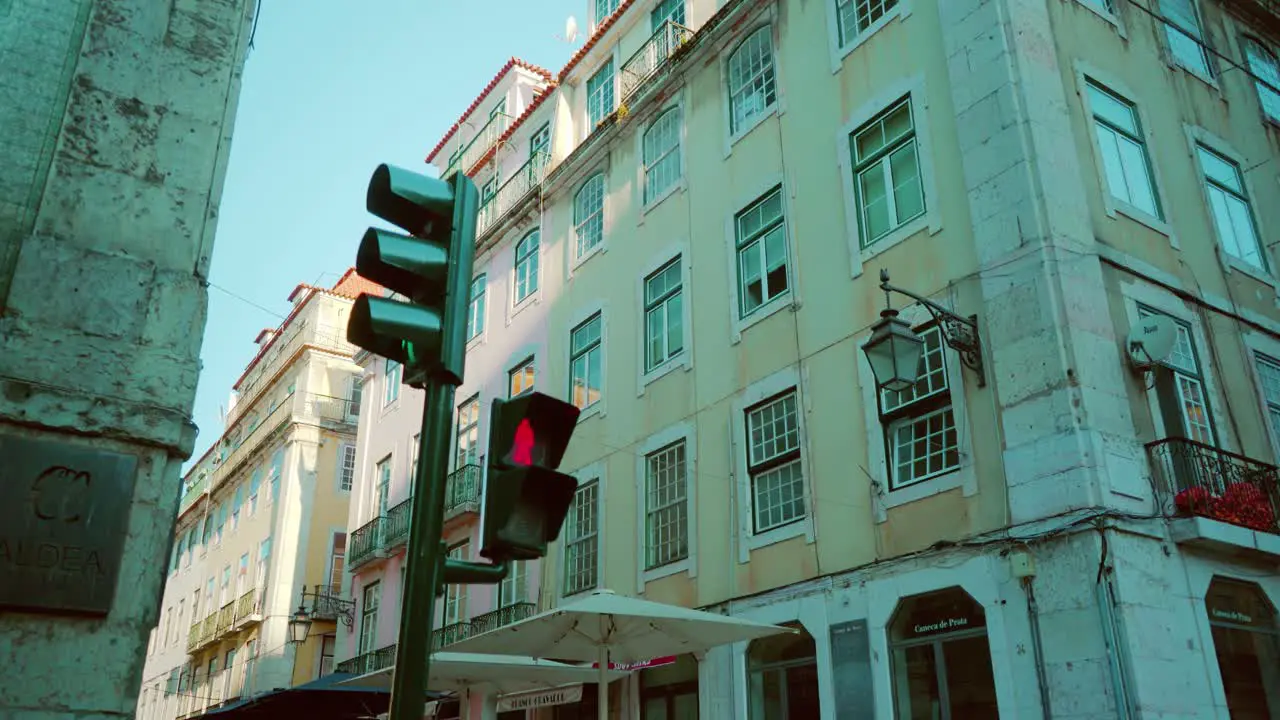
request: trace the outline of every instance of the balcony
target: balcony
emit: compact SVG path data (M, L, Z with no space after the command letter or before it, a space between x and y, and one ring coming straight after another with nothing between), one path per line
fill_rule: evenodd
M481 485L481 467L476 464L466 464L449 474L446 481L445 516L446 521L462 515L469 512L478 514Z
M315 393L303 393L301 412L305 417L333 424L352 425L358 423L359 405L347 399Z
M335 669L336 673L348 673L360 675L375 672L394 665L397 645L393 644L377 650L365 653L338 663Z
M499 139L511 125L512 117L504 113L494 113L472 138L470 142L440 176L445 179L456 170L461 170L465 173L469 173L482 158L492 149Z
M378 556L379 547L383 534L383 528L386 518L382 516L378 516L356 530L351 534L347 558L348 568L352 570L370 561Z
M232 601L224 605L217 614L216 636L220 638L231 633L234 627L235 621L236 602Z
M262 621L262 594L258 589L254 588L242 594L236 603L234 625L235 629L239 630L252 623Z
M345 328L322 324L312 325L302 324L295 320L284 334L273 339L266 351L255 360L253 369L246 376L237 390L239 397L233 410L229 413L230 419L228 426L239 421L254 404L265 390L272 386L268 381L296 355L308 346L354 357L357 348L347 341Z
M208 475L203 475L182 494L179 507L179 515L190 507L194 502L208 490L209 484L209 479Z
M647 80L655 76L693 35L693 30L668 20L647 40L645 44L622 65L620 73L620 95L622 103L627 103L644 85Z
M203 621L196 621L190 626L188 636L186 647L187 654L194 653L201 645Z
M495 227L526 199L544 180L550 159L549 152L538 152L531 155L529 159L508 178L491 198L480 208L477 219L477 235L482 236L490 229Z
M1169 438L1147 444L1147 453L1152 466L1153 482L1159 509L1168 517L1194 517L1193 531L1179 530L1183 540L1205 544L1222 544L1213 538L1203 537L1202 528L1210 533L1234 538L1228 544L1280 549L1280 529L1277 525L1277 511L1280 507L1280 473L1275 465L1236 454L1185 438ZM1240 530L1233 531L1200 523L1201 518L1224 523Z
M503 627L525 619L532 616L536 610L536 604L527 602L519 602L504 606L496 610L477 616L471 620L472 634L476 635Z
M433 631L432 636L432 652L438 651L447 646L469 638L474 634L471 622L460 622L444 626Z
M389 550L405 543L409 534L411 507L411 497L391 508L387 514L385 524L385 535L384 548Z
M313 586L313 591L309 596L312 603L310 612L313 620L332 622L336 622L340 617L349 620L353 617L353 601L342 600L340 589L327 584Z

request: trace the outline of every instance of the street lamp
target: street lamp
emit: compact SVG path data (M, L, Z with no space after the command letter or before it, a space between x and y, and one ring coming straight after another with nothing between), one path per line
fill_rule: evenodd
M886 297L886 307L873 327L872 337L862 346L879 389L902 392L914 386L918 378L920 360L924 350L924 341L902 320L898 318L898 311L891 307L889 293L896 292L911 298L922 304L941 328L941 338L946 345L959 353L962 363L978 375L978 387L985 387L985 377L976 315L964 318L929 300L914 293L889 285L889 271L882 269L880 273L880 286Z
M305 608L303 600L289 621L289 642L296 644L304 643L309 633L312 623L310 616Z

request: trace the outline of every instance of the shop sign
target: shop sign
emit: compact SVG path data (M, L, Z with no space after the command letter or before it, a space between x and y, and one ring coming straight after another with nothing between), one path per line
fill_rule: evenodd
M1210 620L1240 625L1252 625L1257 624L1257 620L1249 614L1234 609L1214 607L1209 607Z
M584 687L580 684L545 691L502 697L497 700L497 711L502 712L532 709L581 702Z
M627 671L654 668L676 663L677 656L665 656L657 658L630 663L616 663L610 662L608 667L612 670ZM592 669L598 669L599 663L597 662L592 664Z

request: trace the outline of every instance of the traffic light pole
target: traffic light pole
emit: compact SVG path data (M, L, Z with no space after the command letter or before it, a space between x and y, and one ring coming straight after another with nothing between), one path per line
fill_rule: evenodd
M433 627L435 596L443 580L445 561L440 549L442 535L453 399L455 387L433 378L427 383L419 448L419 460L411 505L411 522L405 561L406 567L395 669L393 675L389 720L421 720L425 703Z

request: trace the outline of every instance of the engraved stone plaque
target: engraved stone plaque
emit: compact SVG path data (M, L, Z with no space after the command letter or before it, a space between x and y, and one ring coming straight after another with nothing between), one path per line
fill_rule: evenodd
M0 435L0 607L61 614L106 615L110 610L120 570L135 481L137 457L63 442Z

